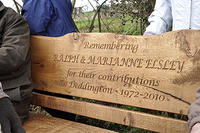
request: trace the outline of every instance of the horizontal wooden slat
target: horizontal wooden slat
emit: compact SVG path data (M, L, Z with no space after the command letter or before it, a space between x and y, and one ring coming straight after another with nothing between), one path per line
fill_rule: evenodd
M115 133L115 132L100 128L87 125L74 122L57 118L53 117L46 116L39 114L31 114L28 119L24 124L23 127L26 131L26 133Z
M32 70L32 76L34 83L36 89L92 99L133 106L181 114L187 114L189 105L194 99L194 94L196 90L200 85L200 79L198 75L200 75L199 64L199 51L200 31L182 31L170 32L165 34L153 36L129 36L103 33L101 34L93 33L89 34L85 33L69 34L65 36L56 38L50 37L44 37L34 36L31 38Z
M78 101L61 98L56 98L56 97L39 94L35 93L34 95L33 104L60 110L77 114L85 116L102 120L116 123L129 126L145 129L157 132L168 133L186 133L187 131L187 125L186 121L163 117L134 111L130 111L122 109L100 105L97 104Z

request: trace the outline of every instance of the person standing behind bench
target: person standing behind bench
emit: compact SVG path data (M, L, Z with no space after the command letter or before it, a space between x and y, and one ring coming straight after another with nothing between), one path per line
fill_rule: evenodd
M21 124L25 121L28 116L29 110L29 106L31 101L32 95L32 91L33 87L31 79L30 64L30 33L28 25L23 17L10 8L5 7L0 0L0 121L1 131L4 133L25 133L24 129L23 129Z
M72 10L72 5L71 0L24 0L24 2L22 10L22 14L26 20L27 20L30 27L31 34L34 35L40 35L52 37L57 37L65 35L65 34L75 32L75 29L71 14ZM53 116L70 120L75 120L75 115L72 114L59 111L46 108L44 109ZM72 99L74 97L70 96L65 96L63 97ZM55 96L56 94L51 93Z
M200 28L200 0L156 0L156 2L154 10L150 16L148 20L150 24L146 29L144 35L149 35L160 34L168 31L171 27L172 25L172 30L193 29L199 30ZM188 126L191 133L200 133L200 89L196 92L196 96L197 100L192 104L191 104L188 115L189 120L188 121Z
M71 14L72 10L72 5L71 0L24 0L24 2L22 10L22 14L26 20L27 20L30 27L30 31L32 35L40 35L53 37L57 37L65 35L65 34L75 32L75 29Z

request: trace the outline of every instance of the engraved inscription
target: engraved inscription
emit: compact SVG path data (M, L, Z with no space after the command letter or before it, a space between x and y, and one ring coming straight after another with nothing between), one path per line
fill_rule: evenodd
M154 87L159 86L160 81L159 80L151 79L144 78L138 77L134 77L128 74L124 74L120 75L114 74L113 75L109 74L99 74L97 78L98 78L98 80L108 81L117 82L123 82L125 87L127 85L128 85L130 86L131 84L140 85L150 86Z
M110 57L94 56L90 56L88 59L87 64L104 65L113 66L130 67L142 68L151 69L169 70L176 71L178 73L182 72L185 61L172 60L168 60L146 59L147 60L140 58L128 58L114 57Z
M175 60L154 59L150 59L136 58L115 57L96 56L89 56L77 54L78 55L68 55L60 54L56 54L53 56L53 60L56 62L75 63L87 64L90 65L90 64L95 65L109 66L126 67L130 67L148 69L161 70L170 71L174 71L178 73L180 73L182 72L184 67L185 61Z
M172 56L166 57L161 54L161 57L154 54L148 56L149 53L141 53L137 53L143 50L141 46L134 42L130 42L126 41L122 42L115 41L109 42L98 42L86 41L82 42L81 48L85 50L82 52L77 50L72 53L67 51L63 51L63 53L53 55L53 61L56 63L62 63L63 67L67 67L66 73L62 80L54 80L53 83L54 85L62 87L67 88L89 92L96 95L103 94L110 96L125 98L139 99L145 100L160 101L165 102L170 100L167 94L157 90L162 87L161 80L155 76L151 76L154 72L159 73L166 72L167 75L178 73L180 76L187 64L187 59L176 57L172 58ZM143 74L138 73L143 70L148 73L148 76ZM136 70L136 76L129 69L132 69L134 73ZM117 71L120 69L121 73ZM126 73L125 69L128 69ZM170 72L170 74L167 73Z
M123 50L133 53L137 53L138 49L138 44L134 44L130 42L122 43L118 43L114 41L115 42L109 43L101 43L93 42L95 43L89 42L88 41L83 43L84 45L84 49L91 49L106 50Z
M85 69L80 71L76 71L71 68L67 70L66 78L63 80L54 80L53 84L57 86L73 88L92 92L94 94L99 94L101 93L111 95L116 95L121 96L127 98L140 98L148 100L166 101L170 101L169 100L165 95L161 95L156 93L146 92L141 92L134 88L133 84L140 86L138 85L149 86L154 87L159 86L160 80L142 78L138 77L134 77L129 74L124 74L120 75L114 74L98 74ZM90 83L94 81L99 81L114 82L118 83L121 82L125 84L121 86L123 87L108 87L107 85L103 85L101 84L97 85L94 83ZM84 79L86 81L77 80L70 78L72 77L76 77L80 79ZM92 81L91 80L87 79L92 79Z
M53 60L57 62L63 62L74 63L78 63L79 61L79 57L80 55L79 54L75 55L68 55L60 54L56 54L53 56Z
M81 71L77 72L73 71L72 69L68 69L67 72L66 77L74 77L76 76L80 78L89 79L94 79L100 81L104 81L115 82L120 83L118 82L125 83L122 85L130 87L132 84L139 85L147 86L151 87L155 87L159 86L160 82L159 80L154 79L150 79L142 77L135 77L129 74L97 74L93 72L90 72L85 69Z
M54 83L59 86L64 87L69 86L67 87L78 89L89 91L93 93L94 94L99 94L101 93L111 95L116 95L121 96L127 98L141 98L145 100L149 100L164 101L169 101L169 97L168 99L165 95L156 94L158 93L145 92L141 92L137 91L133 88L129 89L121 89L117 88L107 87L103 85L94 85L88 82L80 82L80 83L77 81L68 81L70 82L63 80L55 80Z

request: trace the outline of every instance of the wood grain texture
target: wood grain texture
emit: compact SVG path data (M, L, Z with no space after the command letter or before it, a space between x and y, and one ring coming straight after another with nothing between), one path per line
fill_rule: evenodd
M46 116L38 114L31 114L30 116L23 126L23 127L26 131L26 133L115 133L115 132L100 128L87 125L74 122L57 118L53 117Z
M83 33L69 34L65 36L56 38L33 36L31 40L32 68L32 76L34 83L36 89L75 96L121 104L145 108L182 114L186 115L189 105L194 99L194 94L196 90L200 85L200 70L199 64L200 54L199 49L200 35L200 31L184 30L186 31L176 31L154 36L129 36L105 33L97 34L99 33Z
M33 104L39 105L41 106L55 109L73 113L93 118L97 119L116 123L128 126L140 128L157 132L166 133L186 133L187 131L187 122L185 121L168 118L139 112L126 110L112 107L90 103L85 102L66 99L62 98L58 98L51 96L44 95L35 93L34 96Z

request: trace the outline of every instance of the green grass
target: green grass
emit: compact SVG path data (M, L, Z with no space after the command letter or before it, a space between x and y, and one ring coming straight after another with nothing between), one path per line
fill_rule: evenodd
M130 20L122 24L122 21L120 17L116 17L117 16L113 17L102 17L101 20L101 27L102 31L100 32L106 32L122 34L135 35L140 35L141 32L140 31L139 25L133 25L130 19L130 16L128 16L124 19L128 20ZM88 30L90 26L92 21L92 16L91 19L87 20L75 20L75 23L78 28L80 32L88 32ZM94 28L92 32L99 32L98 23L97 17L94 22ZM84 18L83 16L82 18Z

